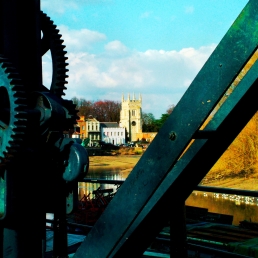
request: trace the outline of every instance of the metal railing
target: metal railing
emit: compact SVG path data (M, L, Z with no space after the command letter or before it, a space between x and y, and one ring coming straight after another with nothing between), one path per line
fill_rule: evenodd
M204 192L209 192L225 194L239 195L243 196L258 197L258 193L257 191L245 190L228 188L224 188L207 186L203 186L197 185L194 190ZM215 253L221 257L240 257L244 258L249 256L246 256L222 250L218 248L209 247L201 245L197 245L193 243L189 242L187 242L187 248L191 249L193 251L202 251L206 253L211 253L215 254ZM116 185L122 185L124 182L124 180L117 180L101 179L87 178L82 179L84 180L80 180L80 182L93 183L105 184ZM67 221L67 226L75 227L81 229L89 231L92 227L93 226L76 223L68 222ZM167 243L171 241L171 239L169 238L164 238L156 237L157 242L158 241L167 242ZM52 225L55 223L54 220L49 219L45 219L47 223L51 223Z

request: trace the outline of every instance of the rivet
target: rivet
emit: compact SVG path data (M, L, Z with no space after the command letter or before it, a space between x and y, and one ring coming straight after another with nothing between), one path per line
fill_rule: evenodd
M173 141L176 139L176 134L173 130L171 133L170 131L169 138L172 142Z

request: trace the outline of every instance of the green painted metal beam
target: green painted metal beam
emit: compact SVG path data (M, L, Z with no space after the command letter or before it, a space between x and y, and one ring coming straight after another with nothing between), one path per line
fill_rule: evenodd
M164 221L156 221L166 219L166 215L155 214L156 209L150 208L156 206L162 210L161 204L165 205L168 203L158 202L156 193L159 192L161 197L167 200L168 189L164 188L164 183L168 174L177 163L180 156L200 127L256 49L258 44L258 1L251 0L246 6L219 44L192 83L154 140L140 160L94 227L74 256L75 258L108 257L126 257L128 249L137 258L159 228ZM173 172L169 182L174 192L178 194L191 191L192 184L184 183L191 177L192 171L186 170L178 175ZM147 228L148 235L146 241L138 238L136 232L142 235ZM176 179L180 176L180 180Z
M170 213L177 212L177 203L183 203L206 174L215 163L241 130L258 110L258 103L256 100L258 92L258 62L255 64L222 106L215 115L206 127L207 129L216 130L214 136L208 139L196 140L190 147L186 153L182 156L164 179L162 183L139 213L137 217L131 224L117 246L112 252L115 257L120 257L120 253L131 254L132 245L136 247L139 241L146 243L141 250L141 246L135 248L132 252L135 253L136 249L140 249L138 252L140 253L145 250L151 235L155 236L163 225L163 222L167 220ZM158 231L151 233L154 220ZM175 229L171 234L176 233L176 222L173 222Z

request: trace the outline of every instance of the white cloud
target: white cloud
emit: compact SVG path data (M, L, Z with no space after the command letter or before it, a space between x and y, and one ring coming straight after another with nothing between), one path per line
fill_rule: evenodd
M57 28L59 29L66 46L68 50L70 50L74 52L83 51L90 49L93 45L99 42L102 42L106 40L106 35L102 33L96 31L92 31L87 29L75 30L71 30L66 26L62 25Z
M194 7L192 6L186 6L185 9L185 13L193 13L194 11Z
M114 0L57 0L53 1L49 0L42 0L41 2L41 6L43 10L47 10L47 11L55 13L59 13L61 14L65 12L65 10L70 9L78 9L80 6L85 5L95 5L99 4L112 2Z
M152 11L147 11L143 13L140 15L140 18L147 19L145 18L149 18L152 13Z
M109 43L105 45L105 50L111 53L122 54L126 54L128 51L127 47L120 42L121 41L116 40L115 41L109 42Z
M167 107L172 104L176 104L192 81L215 47L215 45L205 46L198 49L190 48L184 48L179 51L149 50L142 52L129 49L119 41L113 41L106 44L101 52L96 54L90 53L90 46L95 42L107 40L105 35L100 33L87 30L71 31L64 27L62 29L65 41L65 45L69 46L68 49L69 76L66 94L68 99L76 96L91 100L106 99L120 101L122 94L133 93L137 94L141 93L143 97L143 111L149 113L153 113L157 119L162 113L166 112ZM46 63L50 64L49 57L47 54L44 60L44 84L51 79L51 72Z

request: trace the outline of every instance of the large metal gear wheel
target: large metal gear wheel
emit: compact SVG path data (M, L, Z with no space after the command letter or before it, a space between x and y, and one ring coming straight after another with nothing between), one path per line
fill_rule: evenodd
M52 80L50 88L50 92L57 96L61 98L61 97L65 95L64 90L66 89L65 84L67 84L66 78L69 76L66 74L68 71L67 66L68 66L66 54L66 51L64 51L65 45L63 45L63 40L61 40L62 35L59 32L52 20L46 14L41 11L40 13L41 17L41 29L43 36L41 42L41 53L42 57L49 49L52 57ZM71 129L76 123L77 116L78 110L75 110L76 105L74 105L72 101L62 100L64 107L66 108L69 119L68 119L66 124L65 129ZM44 87L44 90L48 90L48 89Z
M25 93L24 88L18 74L8 61L0 55L0 171L10 162L14 155L19 149L21 145L26 129L27 119L26 106L27 108Z
M43 36L41 40L41 55L43 56L46 52L50 50L52 58L52 80L50 88L50 92L54 94L59 97L65 96L64 90L66 89L65 84L67 84L66 78L69 76L66 74L69 70L65 67L69 64L65 62L68 58L64 55L68 52L64 51L65 45L63 45L63 40L61 39L62 35L60 34L58 29L56 29L56 26L50 18L46 14L41 11L40 13L41 23L41 29Z
M18 75L14 70L9 62L0 55L0 169L2 170L5 166L12 158L14 153L18 151L25 134L27 118L26 117L26 100L24 88ZM61 98L64 94L65 87L67 75L66 74L68 70L66 67L69 63L66 63L67 57L65 56L67 52L64 49L63 41L59 32L54 24L47 15L42 12L40 14L42 36L41 43L42 57L49 49L52 57L52 82L49 91L55 95ZM71 118L69 125L70 127L75 120L76 114L74 107L66 101L66 106L68 106L68 112Z
M18 75L7 60L0 55L0 171L2 171L6 164L12 160L14 154L19 150L26 131L27 117L26 108L27 108L25 92L24 88ZM49 49L52 57L52 82L49 90L43 86L43 89L49 91L56 96L60 98L64 95L66 81L68 69L65 67L69 64L66 62L67 58L64 49L63 41L59 32L54 24L47 15L41 12L41 29L43 36L41 40L42 57ZM62 100L69 117L66 127L72 128L73 124L76 122L76 111L74 106L71 101Z

